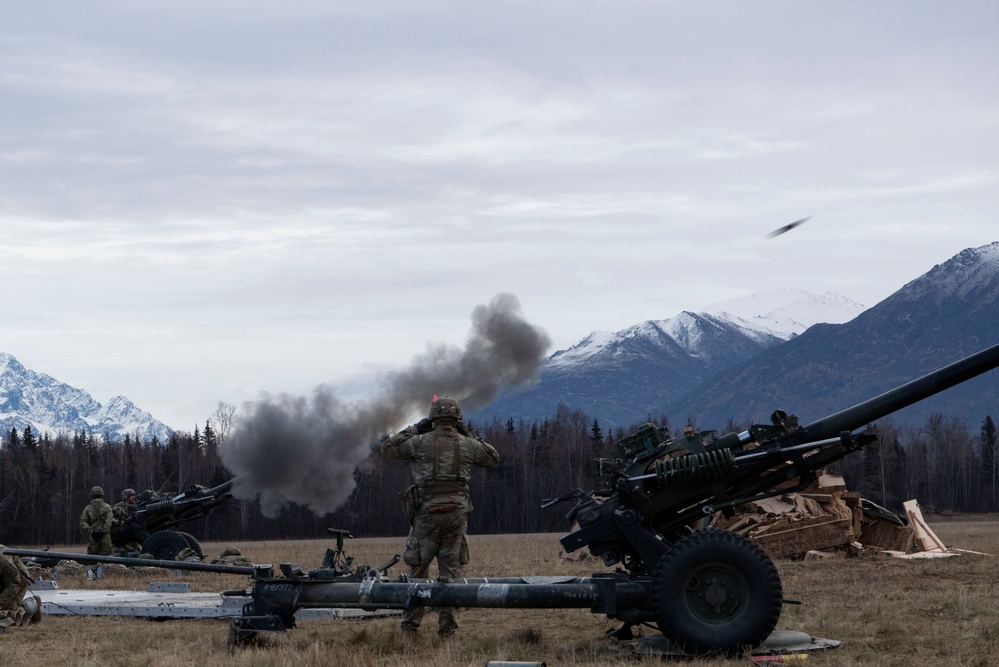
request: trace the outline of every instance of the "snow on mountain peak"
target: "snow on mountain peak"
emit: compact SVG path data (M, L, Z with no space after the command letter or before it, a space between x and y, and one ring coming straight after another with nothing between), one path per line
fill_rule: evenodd
M844 296L828 291L820 296L800 289L782 289L758 293L708 306L703 312L732 322L740 326L770 334L786 340L796 336L815 324L820 323L840 324L852 320L864 310L864 306Z
M172 433L171 429L138 408L124 396L116 396L104 407L85 391L60 382L49 376L26 368L9 353L0 352L0 428L22 430L29 425L36 433L90 431L102 436L106 433L118 437L128 434L139 434L144 441L155 437L164 442Z
M697 356L709 320L725 322L742 330L746 336L755 339L771 336L784 340L791 339L816 323L841 323L851 320L865 309L862 305L832 291L819 296L803 290L783 289L750 295L713 305L698 314L685 311L673 317L662 320L648 320L617 332L595 331L572 347L557 352L546 362L549 368L572 366L600 355L622 341L637 338L661 342L663 338L668 338L692 355Z
M903 301L915 301L927 299L940 303L956 299L963 300L976 291L982 289L991 290L999 273L999 242L994 242L988 245L964 250L945 262L935 266L925 274L911 281L888 299Z
M585 360L601 353L606 347L619 339L619 335L608 331L597 330L592 332L575 345L565 350L560 350L554 353L549 359L549 365L571 365Z

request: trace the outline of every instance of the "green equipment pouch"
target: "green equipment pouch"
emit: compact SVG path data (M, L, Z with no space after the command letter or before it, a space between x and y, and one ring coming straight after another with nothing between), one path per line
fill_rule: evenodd
M467 537L463 535L460 549L459 554L459 563L466 566L470 561L470 557L468 544Z
M412 485L400 493L400 499L404 515L412 522L419 510L422 501L420 497L419 489L416 485Z

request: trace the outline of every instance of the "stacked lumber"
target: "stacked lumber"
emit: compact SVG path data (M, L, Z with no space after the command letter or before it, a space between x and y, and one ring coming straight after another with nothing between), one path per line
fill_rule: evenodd
M763 548L771 557L816 560L856 556L866 551L881 552L896 556L932 550L947 551L918 514L918 504L914 501L906 502L907 524L891 513L863 500L859 493L848 491L842 477L834 474L821 474L815 483L803 491L755 501L737 507L732 517L718 513L712 518L711 525L744 535Z
M984 555L980 552L954 548L946 546L926 523L917 502L913 500L903 503L912 533L913 549L900 551L884 550L885 555L906 558L935 558L955 556L966 553Z
M892 557L923 558L947 556L972 552L946 547L926 524L915 500L904 502L905 516L901 517L862 498L859 493L848 491L841 475L825 473L818 476L816 482L801 492L789 492L737 506L731 517L717 512L710 521L710 526L725 529L743 535L763 548L771 557L810 560L853 557L866 553L880 553ZM586 549L570 553L560 550L560 560L583 560L590 555ZM573 524L573 532L579 528L578 524Z

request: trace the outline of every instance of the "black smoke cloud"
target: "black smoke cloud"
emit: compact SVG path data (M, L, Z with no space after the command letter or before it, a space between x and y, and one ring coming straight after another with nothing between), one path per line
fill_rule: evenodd
M501 385L517 386L534 378L552 342L544 331L524 320L516 296L500 293L487 305L477 305L472 314L472 328L464 348L440 344L429 347L426 353L414 359L408 368L391 373L385 379L385 386L372 400L348 403L338 400L330 387L320 385L310 397L284 395L267 397L248 405L220 449L223 462L234 474L247 476L233 491L241 499L259 497L264 514L273 518L289 501L306 506L319 515L330 513L346 500L354 488L353 471L368 458L377 439L404 426L417 410L427 410L434 394L457 397L465 408L480 408L493 398Z

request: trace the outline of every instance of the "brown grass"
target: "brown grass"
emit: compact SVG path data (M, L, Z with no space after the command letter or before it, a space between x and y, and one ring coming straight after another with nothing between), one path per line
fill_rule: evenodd
M24 667L60 665L127 667L232 666L236 667L422 665L433 667L483 665L492 660L545 662L552 665L661 664L658 659L640 659L616 652L602 635L616 624L583 610L514 610L472 609L459 612L460 631L454 639L442 644L434 632L433 615L429 616L418 640L412 646L402 642L395 617L355 621L305 621L288 634L265 635L253 646L229 651L227 621L150 621L136 618L46 617L41 624L0 633L0 664ZM802 606L786 606L779 626L843 642L838 649L812 653L807 662L814 666L999 666L999 612L993 602L998 560L994 557L967 555L953 558L917 561L868 556L852 560L812 562L778 561L787 598L802 601ZM594 562L560 563L555 535L472 536L469 576L522 575L585 575L603 569ZM976 516L976 521L949 520L932 526L946 543L960 548L999 554L999 520ZM242 552L256 562L298 562L304 570L318 566L329 543L325 541L239 543ZM381 565L402 547L402 538L350 540L347 547L358 563ZM97 582L62 580L61 588L145 588L149 582L168 579L167 572L116 575ZM192 589L208 591L247 587L247 578L187 572L181 579L192 582ZM714 658L687 661L698 666L749 665L748 660ZM226 544L205 544L206 554L218 553Z

